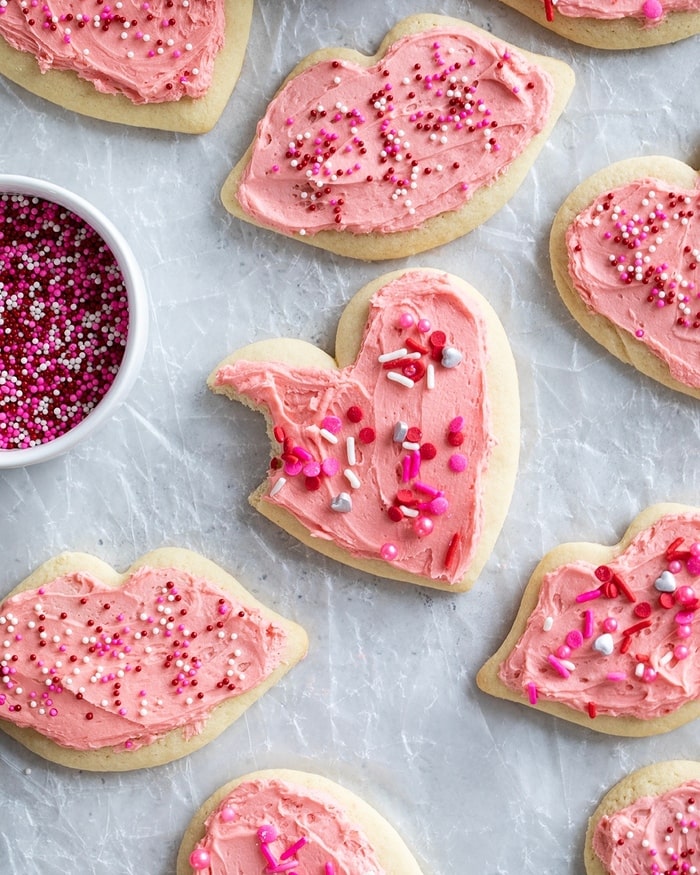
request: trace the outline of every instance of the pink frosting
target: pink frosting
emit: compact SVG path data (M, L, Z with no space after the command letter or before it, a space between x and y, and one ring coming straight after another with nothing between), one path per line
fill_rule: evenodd
M400 39L375 66L368 68L341 59L320 62L291 79L273 100L259 125L251 159L243 174L237 196L242 208L260 223L285 233L313 234L323 229L348 230L354 233L389 232L413 229L436 214L461 208L478 189L495 181L546 123L552 105L553 85L547 73L502 43L469 29L440 28Z
M577 711L646 720L670 714L700 696L699 628L695 621L700 585L700 517L689 515L667 515L636 536L625 551L606 566L597 567L582 561L562 566L544 576L537 603L516 646L499 668L502 682L534 704L538 701L560 702Z
M41 71L68 70L93 83L97 90L109 94L122 94L136 104L172 101L186 96L194 98L201 97L211 85L214 58L223 44L224 20L224 4L218 0L177 0L171 7L163 0L110 0L86 0L0 0L0 34L13 48L35 55Z
M554 0L556 11L565 16L574 18L586 17L609 20L634 17L642 19L647 23L655 23L663 18L668 12L684 12L700 10L700 0L616 0L612 3L608 0Z
M588 308L602 315L630 334L668 365L673 378L691 387L700 387L700 289L698 285L700 246L700 190L683 191L657 179L645 178L601 195L574 220L567 232L569 271L575 288Z
M698 828L700 821L696 800L700 799L700 781L690 781L667 792L637 799L631 804L609 816L603 816L594 831L593 849L609 875L659 875L663 872L694 875L698 862Z
M362 345L355 363L341 369L295 367L276 362L237 361L218 370L216 381L268 410L280 445L280 456L274 461L265 500L288 510L314 537L331 540L357 558L385 559L397 568L431 579L454 582L462 578L479 541L483 523L482 479L494 440L490 435L489 391L483 370L488 356L486 328L477 306L467 305L446 275L410 270L374 294ZM381 362L379 356L403 350L395 361Z
M185 738L199 733L213 707L260 684L281 662L286 633L255 610L245 607L208 581L176 569L144 567L134 572L122 587L109 587L90 575L78 572L62 576L37 590L27 590L8 598L0 607L0 718L23 728L31 728L62 746L79 750L92 750L118 746L133 750L181 726Z
M224 875L235 872L256 875L272 871L293 871L310 875L380 875L384 872L371 845L361 829L351 821L339 803L326 793L277 779L250 780L239 784L223 801L206 822L206 834L191 856L190 861L195 871L204 875Z

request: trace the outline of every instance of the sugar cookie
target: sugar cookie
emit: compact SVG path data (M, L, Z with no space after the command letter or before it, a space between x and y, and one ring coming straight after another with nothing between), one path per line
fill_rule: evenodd
M549 135L574 86L573 71L561 61L524 52L463 21L440 16L420 15L407 18L391 30L373 58L339 48L320 50L300 63L291 73L259 122L255 139L222 188L223 206L236 217L340 254L368 260L393 258L420 252L462 236L493 215L516 191Z
M700 762L685 760L674 760L655 764L636 770L617 784L607 793L590 819L586 835L584 856L587 875L621 875L628 872L658 872L691 873L696 872L699 820L697 811L700 798Z
M662 503L649 508L637 516L618 545L610 547L589 543L564 544L549 552L536 568L526 589L515 623L503 645L477 674L479 688L495 696L524 704L601 732L623 736L646 736L666 732L700 715L700 679L696 670L699 633L694 621L700 586L700 509Z
M552 31L575 42L599 49L618 50L636 49L676 42L700 33L700 0L617 0L613 3L608 0L501 0L505 3Z
M435 270L415 269L386 274L360 291L351 301L338 324L335 359L310 344L288 339L258 342L241 349L220 364L209 377L209 387L266 414L274 459L267 479L250 498L257 510L313 549L349 565L385 577L458 592L472 585L487 559L503 522L513 489L519 446L519 414L517 378L510 348L500 322L486 301L462 279Z
M179 548L164 548L145 555L122 575L87 553L63 553L43 564L0 604L0 635L4 641L0 671L4 682L0 696L0 728L37 754L66 766L97 771L122 771L165 763L193 752L215 738L288 671L306 652L307 636L300 627L262 606L230 575L200 555Z
M373 808L349 790L319 775L299 771L270 769L246 775L228 784L212 796L195 815L183 839L177 859L177 875L221 875L233 871L297 871L326 873L359 872L380 875L422 875L418 864L394 828Z
M77 0L57 0L48 12L42 10L26 16L19 0L8 0L0 16L0 73L36 95L81 114L117 123L188 133L202 133L212 128L222 113L240 73L249 35L254 0L189 0L188 4L174 10L163 0L143 4L138 0L124 0L115 6L92 0L89 6ZM50 26L43 26L49 16Z
M670 388L700 399L700 307L698 303L698 264L700 260L700 175L682 162L667 158L649 157L618 162L592 176L573 191L557 213L550 237L550 252L555 281L566 306L585 330L615 356Z

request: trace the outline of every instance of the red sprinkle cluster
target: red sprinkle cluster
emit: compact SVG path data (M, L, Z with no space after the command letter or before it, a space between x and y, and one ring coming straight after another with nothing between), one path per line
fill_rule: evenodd
M91 412L111 387L123 358L128 333L129 307L121 270L107 244L87 223L63 206L39 198L5 194L0 197L0 450L25 448L49 442L69 431Z

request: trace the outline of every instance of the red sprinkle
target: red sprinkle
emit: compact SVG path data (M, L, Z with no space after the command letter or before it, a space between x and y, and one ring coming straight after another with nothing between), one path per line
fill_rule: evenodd
M461 540L459 532L455 532L451 537L445 559L445 567L449 570L452 568L457 557L457 553Z
M376 437L376 433L374 429L370 427L363 427L360 431L358 436L361 443L366 444L373 443Z
M349 420L354 423L358 423L363 420L364 415L363 410L358 406L354 405L348 408L346 415Z
M597 715L597 707L594 701L590 701L587 705L588 714L591 719L595 719Z

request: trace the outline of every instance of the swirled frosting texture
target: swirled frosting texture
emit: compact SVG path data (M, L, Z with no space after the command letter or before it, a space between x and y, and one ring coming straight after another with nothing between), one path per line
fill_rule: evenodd
M562 703L581 712L647 720L668 715L700 695L699 631L695 621L700 591L700 519L692 515L671 515L662 518L635 537L625 551L601 570L583 561L559 567L544 576L537 603L515 648L500 666L499 675L504 684L533 702L543 700Z
M226 875L235 871L248 874L292 870L302 873L335 873L339 875L380 875L384 872L371 845L361 829L351 821L338 802L325 793L277 779L247 781L238 785L224 800L206 822L206 833L193 855L198 860L208 860L208 866L198 865L197 871L209 875Z
M690 781L660 795L640 797L631 804L609 816L603 816L596 827L593 837L593 850L602 863L609 875L654 875L661 872L692 873L696 871L698 847L698 825L700 821L696 802L700 799L700 781Z
M556 0L556 11L565 16L573 18L583 17L610 20L625 18L639 18L650 24L662 19L663 15L669 12L683 12L700 10L700 0L662 0L660 5L663 11L661 15L656 15L656 6L653 15L649 9L645 10L645 0L617 0L613 3L608 0Z
M369 68L341 59L319 62L288 81L271 103L259 125L250 160L241 179L237 197L242 209L258 222L284 233L313 234L323 229L348 230L357 234L411 230L435 215L464 207L476 190L493 182L544 126L552 105L553 85L547 73L515 51L477 31L440 28L399 39L376 65Z
M15 49L35 55L41 71L68 70L91 82L99 92L124 95L135 104L156 103L178 100L184 96L196 98L205 94L211 83L214 60L223 43L224 23L224 5L218 0L176 0L172 5L164 0L104 2L96 0L3 0L0 4L0 35Z
M257 407L266 408L280 444L264 501L274 503L295 516L314 537L330 540L355 557L386 560L395 567L434 580L453 582L462 579L481 536L484 510L481 484L494 441L490 429L490 404L484 369L489 355L486 326L477 305L468 305L446 275L409 270L374 294L359 354L353 364L337 369L288 366L280 362L236 361L217 370L216 385L230 387ZM379 358L400 352L389 362Z
M0 607L0 718L23 728L31 728L60 745L77 750L96 750L109 747L135 749L181 727L185 738L198 734L213 707L258 685L279 665L286 632L256 611L237 603L225 592L205 580L176 569L142 567L131 575L122 587L109 587L90 575L77 572L58 578L38 590L26 590L7 599Z
M700 387L700 306L697 268L700 254L700 190L679 190L658 179L644 178L601 195L574 219L567 232L568 268L574 287L588 309L603 316L632 336L666 364L675 379L691 387Z

